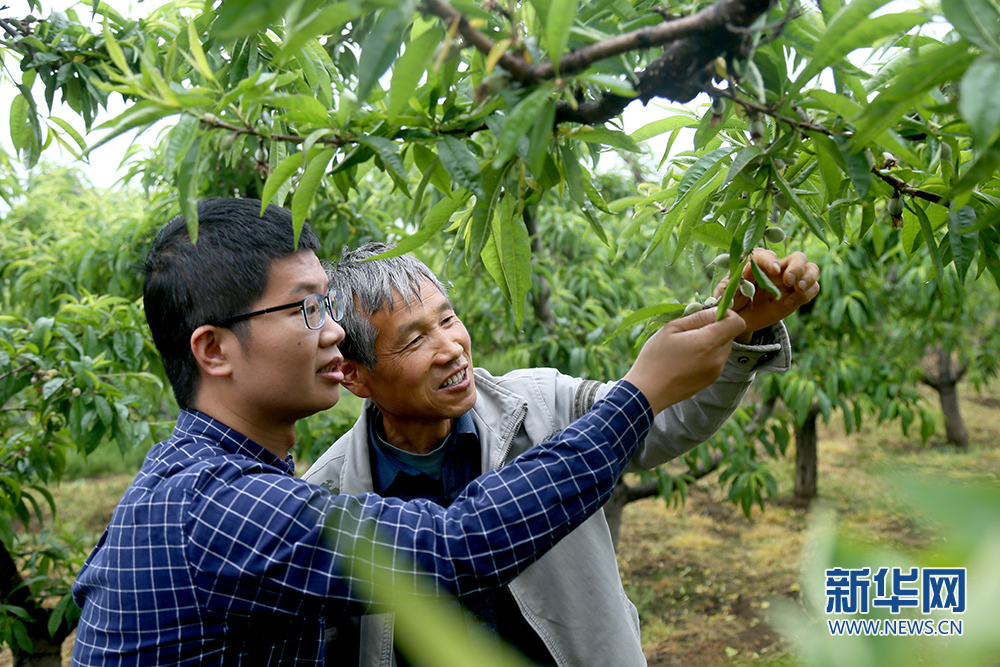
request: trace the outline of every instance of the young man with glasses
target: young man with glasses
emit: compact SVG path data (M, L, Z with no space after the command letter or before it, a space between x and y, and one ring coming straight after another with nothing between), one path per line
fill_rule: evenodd
M217 199L200 202L197 244L191 243L183 217L174 218L158 233L147 260L144 294L146 318L181 410L172 436L152 449L74 585L74 598L82 610L73 653L74 665L323 664L325 621L356 614L371 601L365 589L376 573L393 585L412 587L414 576L426 577L433 592L465 595L507 583L600 507L658 411L699 391L717 378L744 323L733 312L718 323L709 311L668 324L645 345L633 369L586 416L502 469L478 478L446 509L432 503L334 494L294 477L290 454L297 420L335 405L340 395L343 330L336 322L344 306L313 251L319 243L306 225L295 248L290 212L255 200ZM373 541L391 550L392 568L382 568L370 556Z

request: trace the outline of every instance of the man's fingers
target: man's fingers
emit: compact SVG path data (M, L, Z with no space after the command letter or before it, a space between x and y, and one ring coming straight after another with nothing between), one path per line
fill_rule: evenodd
M713 335L718 337L720 344L733 339L744 331L746 324L735 311L729 309L722 320L716 321L717 313L717 308L708 308L693 314L673 321L678 331L691 331L704 328Z

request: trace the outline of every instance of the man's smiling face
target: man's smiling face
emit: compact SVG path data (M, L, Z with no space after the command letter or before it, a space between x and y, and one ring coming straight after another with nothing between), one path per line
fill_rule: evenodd
M378 332L375 342L376 365L370 370L358 365L358 380L383 413L387 428L405 430L408 423L418 424L423 428L439 423L445 434L450 430L450 422L471 409L477 399L468 331L456 315L450 301L428 279L420 283L420 298L412 297L408 307L401 295L396 294L391 311L381 310L369 319Z

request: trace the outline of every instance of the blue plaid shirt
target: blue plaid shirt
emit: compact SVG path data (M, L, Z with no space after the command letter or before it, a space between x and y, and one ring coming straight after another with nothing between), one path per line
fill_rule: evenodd
M647 433L653 417L646 399L630 384L622 381L592 411L549 441L522 455L515 462L476 479L448 509L426 501L409 502L367 494L359 496L335 495L294 477L291 459L281 460L253 442L202 413L181 411L172 437L153 448L74 584L74 600L83 609L73 650L73 665L322 665L325 620L359 612L368 599L365 582L387 576L393 585L415 588L414 573L424 572L434 594L465 594L506 584L608 500L619 474ZM391 550L391 564L371 556L373 545Z

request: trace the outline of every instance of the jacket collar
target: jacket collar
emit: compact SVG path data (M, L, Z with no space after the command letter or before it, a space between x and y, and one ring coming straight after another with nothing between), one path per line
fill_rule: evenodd
M510 450L511 442L524 421L527 405L526 399L498 385L487 371L476 367L474 371L476 381L477 399L471 412L480 440L482 471L491 470L503 464ZM346 434L344 440L346 444L340 492L354 495L373 491L372 464L368 445L369 415L374 403L369 399L365 399L358 420Z

